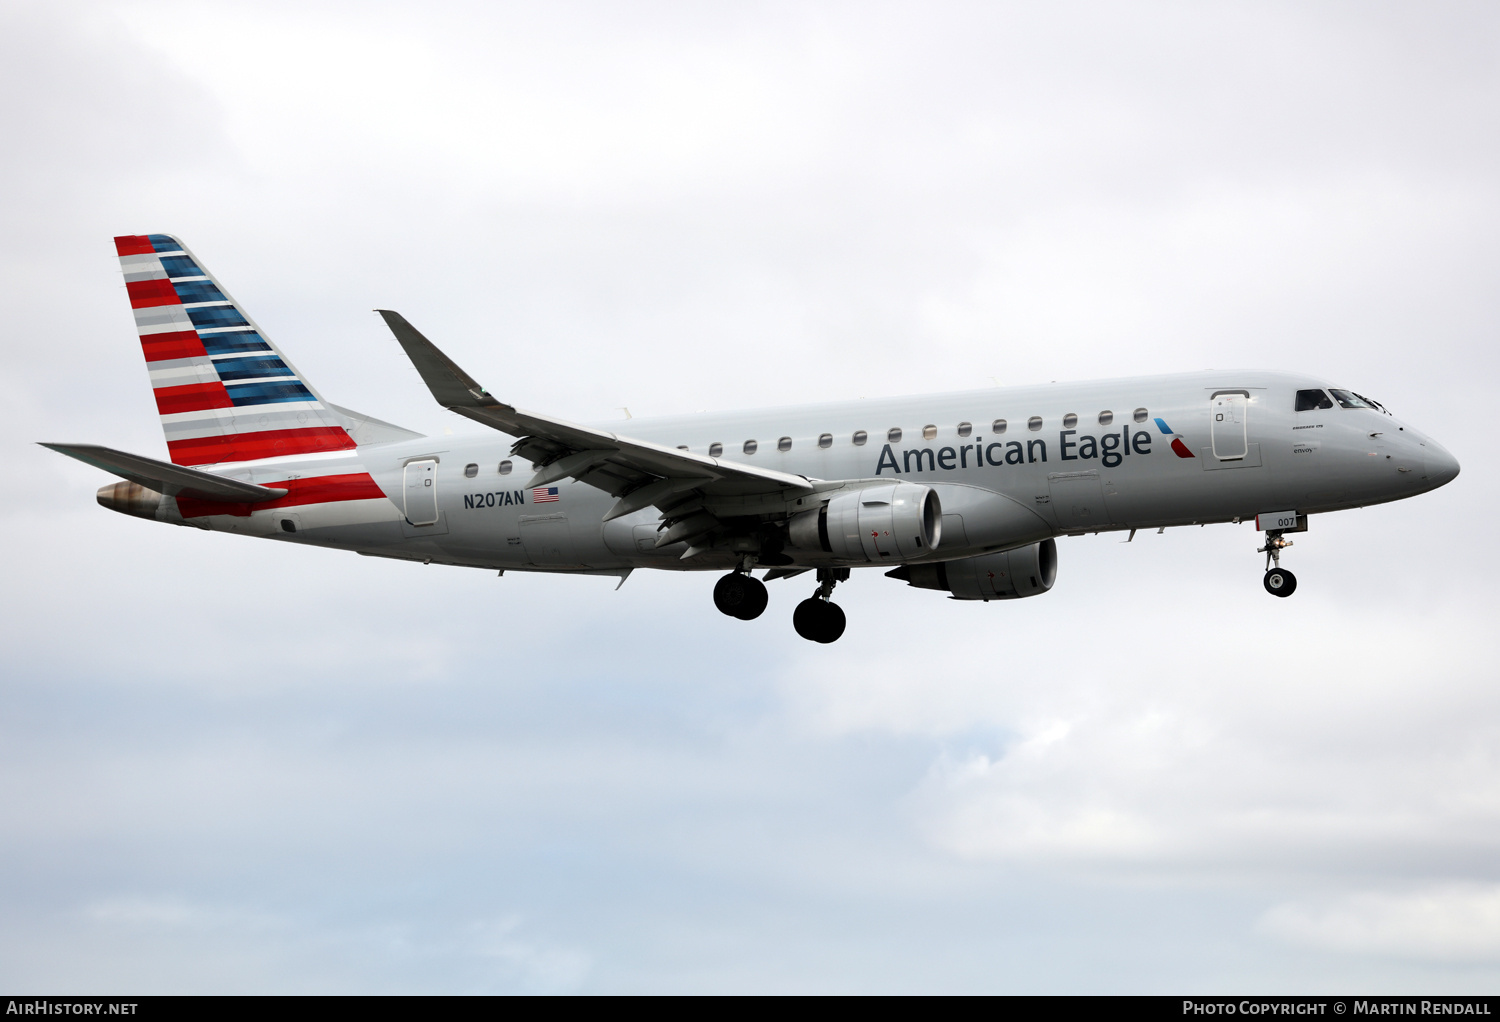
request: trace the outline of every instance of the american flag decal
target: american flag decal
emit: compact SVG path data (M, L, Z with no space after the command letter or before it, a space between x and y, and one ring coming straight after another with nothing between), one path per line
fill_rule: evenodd
M541 487L533 488L532 492L533 498L533 503L538 504L548 502L555 502L559 501L559 489L556 485L549 487Z

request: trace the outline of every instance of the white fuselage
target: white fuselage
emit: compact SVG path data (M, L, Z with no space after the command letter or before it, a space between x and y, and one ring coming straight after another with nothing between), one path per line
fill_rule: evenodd
M629 420L630 436L733 462L750 463L818 480L898 480L945 485L943 539L927 560L949 560L1032 542L1049 535L1242 520L1273 511L1324 512L1400 499L1438 487L1458 474L1457 461L1432 440L1384 412L1362 407L1294 412L1295 391L1325 384L1299 375L1259 372L1201 373L987 390L724 414ZM660 514L654 507L604 523L615 497L569 478L556 483L556 499L539 503L528 485L533 465L510 455L511 438L493 433L412 439L361 446L354 450L207 468L217 474L269 486L304 475L368 475L383 494L190 518L196 526L406 559L500 569L617 573L636 567L721 570L737 562L730 549L682 558L683 545L655 546ZM987 513L962 495L981 491L1003 495L1028 514L1000 541L972 516ZM413 526L407 503L435 501L437 522ZM420 491L408 466L431 461ZM181 521L174 509L162 507L161 519Z

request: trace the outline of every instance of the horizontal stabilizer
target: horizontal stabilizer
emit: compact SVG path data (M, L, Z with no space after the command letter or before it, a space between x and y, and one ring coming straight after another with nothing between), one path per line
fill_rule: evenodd
M206 501L252 503L270 500L286 495L289 491L226 478L192 468L172 464L95 445L42 443L43 446L119 476L129 481L170 496L184 495Z

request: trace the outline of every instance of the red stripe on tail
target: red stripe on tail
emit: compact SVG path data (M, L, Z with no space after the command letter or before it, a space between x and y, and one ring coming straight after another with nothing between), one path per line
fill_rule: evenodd
M157 388L154 392L159 413L163 415L219 408L229 408L234 406L223 384L216 382Z
M206 350L196 331L188 330L146 335L140 338L147 363L159 361L207 356Z
M312 427L284 430L272 430L168 442L172 462L191 466L352 449L357 445L342 427Z
M182 304L170 281L165 279L126 282L132 308L136 309L174 304Z
M385 494L366 472L263 483L263 485L287 489L288 493L280 498L255 504L214 502L179 496L177 503L180 511L185 518L225 515L248 517L252 511L311 504L385 498Z
M154 254L154 249L147 236L118 236L113 239L119 256L125 256L143 254Z

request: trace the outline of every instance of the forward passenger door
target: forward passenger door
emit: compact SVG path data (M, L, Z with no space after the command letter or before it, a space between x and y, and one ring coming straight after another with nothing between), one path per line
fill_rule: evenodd
M1213 456L1220 461L1244 459L1248 452L1247 417L1249 394L1245 391L1227 391L1214 394L1210 399L1211 445Z

